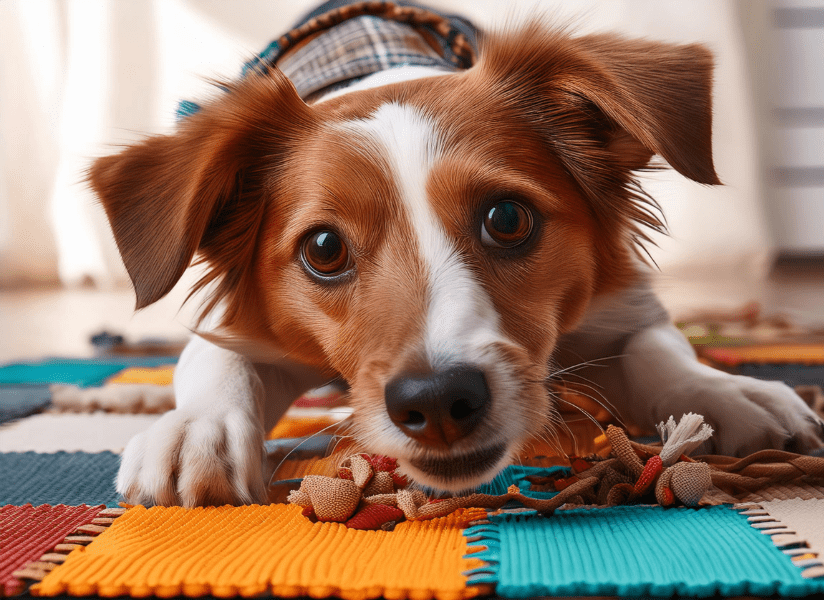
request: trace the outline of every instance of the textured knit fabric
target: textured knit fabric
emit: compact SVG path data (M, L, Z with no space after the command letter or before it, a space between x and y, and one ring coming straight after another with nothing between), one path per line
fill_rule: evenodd
M815 554L819 559L817 573L824 573L821 567L824 562L824 499L792 499L790 500L778 500L760 503L761 508L771 517L777 521L776 534L781 536L784 532L778 532L778 525L783 526L796 537L804 541L810 550L808 554ZM770 529L762 530L769 532L772 526L764 525ZM758 521L758 519L749 518L753 521Z
M742 502L761 502L777 500L805 499L824 499L824 485L800 482L798 483L776 484L755 491L745 495L739 500Z
M479 519L484 513L469 510L440 519L400 523L393 532L352 530L335 523L312 523L301 515L301 507L278 505L260 506L184 509L177 507L132 508L83 550L73 552L66 561L32 589L37 595L86 594L144 596L148 595L169 596L179 595L252 596L268 592L283 596L310 595L314 597L337 596L352 600L378 597L460 599L477 595L479 590L466 587L463 572L478 562L461 558L467 549L461 528L469 518Z
M54 413L50 412L32 415L4 426L0 435L0 452L29 452L52 453L60 451L96 453L108 451L117 453L122 452L133 436L147 429L162 416L155 414L116 414L97 411L92 413Z
M106 383L105 385L92 387L82 387L66 384L52 384L50 388L53 408L58 411L78 412L107 411L105 412L140 414L155 414L164 413L175 407L173 385L158 385L150 383Z
M470 581L497 582L496 593L504 597L610 595L643 597L654 596L770 595L775 594L797 596L824 592L824 580L804 579L789 557L774 547L769 538L749 526L745 517L725 505L699 509L622 506L606 509L561 511L548 518L520 513L492 516L490 524L467 529L465 533L476 545L489 547L471 556L490 561L488 566L477 571Z
M100 506L82 506L48 505L34 506L29 504L22 506L0 506L0 596L19 593L25 584L11 575L30 562L38 559L45 553L53 549L56 544L60 543L79 526L90 523L101 510Z
M21 363L7 365L0 367L0 384L33 384L64 383L84 386L99 385L108 377L124 369L127 365L120 363L99 363L69 359L56 359L35 363Z
M51 402L51 394L47 385L16 385L0 387L0 423L21 418L34 413L48 406Z
M24 362L8 364L0 366L0 385L64 383L84 386L100 385L109 377L131 366L154 366L177 362L175 357L119 357L113 358L78 359L52 358L34 362Z
M765 380L782 381L792 387L799 386L816 385L824 387L824 364L740 364L733 371L738 374Z
M711 347L702 349L703 355L727 366L736 366L743 363L798 364L820 365L824 364L824 345L818 344L765 344L734 347Z
M58 452L53 454L42 454L31 452L18 453L0 453L0 505L11 504L21 505L29 503L33 504L100 505L115 507L120 499L114 488L114 481L119 465L119 456L110 452L104 452L95 454Z
M171 364L154 367L144 367L140 366L130 367L118 373L107 381L110 383L151 384L161 386L168 386L172 384L175 365Z

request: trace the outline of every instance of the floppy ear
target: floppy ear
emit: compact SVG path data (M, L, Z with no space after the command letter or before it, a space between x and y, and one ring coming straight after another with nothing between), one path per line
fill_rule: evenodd
M250 252L254 238L263 210L262 184L265 177L275 173L292 137L301 127L305 129L311 114L288 79L276 68L251 75L239 83L226 85L227 93L185 120L175 134L150 137L118 154L98 159L91 168L88 179L104 206L119 250L135 289L137 310L159 300L172 289L199 250L209 259L222 250L233 249L231 260L241 263L245 252ZM224 263L224 271L232 269Z
M617 35L592 35L575 38L536 21L513 33L491 36L482 49L482 68L492 72L509 92L527 99L532 118L537 120L572 173L586 189L595 185L590 168L603 172L602 159L629 170L644 168L654 153L660 155L678 172L699 183L719 184L712 161L712 120L711 97L713 60L710 52L701 45L682 45L627 39Z

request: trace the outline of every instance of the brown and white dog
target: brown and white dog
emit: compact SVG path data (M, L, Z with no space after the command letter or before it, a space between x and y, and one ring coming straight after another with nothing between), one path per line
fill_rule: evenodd
M653 206L633 177L657 154L684 176L703 184L718 184L711 153L711 55L704 47L625 39L614 35L571 36L536 20L515 29L482 36L478 63L464 71L407 66L382 71L306 104L283 72L272 66L227 86L226 92L183 122L174 134L153 137L94 163L89 177L106 210L141 308L167 294L197 254L210 269L202 286L213 290L203 333L184 350L174 378L177 407L128 444L116 485L131 503L186 505L259 502L265 498L263 436L300 394L339 375L349 384L355 437L369 450L398 458L402 470L418 485L455 492L488 481L516 456L523 444L552 424L556 409L546 383L558 372L575 367L614 404L620 416L642 428L689 411L701 413L716 430L714 452L738 456L766 447L821 448L823 424L787 385L725 374L698 363L690 346L652 294L637 249L645 227L661 228Z

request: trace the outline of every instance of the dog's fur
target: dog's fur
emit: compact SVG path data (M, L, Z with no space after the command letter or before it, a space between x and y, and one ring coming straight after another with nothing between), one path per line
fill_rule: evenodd
M637 250L647 228L662 229L654 202L643 194L632 175L658 154L681 174L701 184L718 184L711 156L711 54L702 46L665 44L606 35L573 37L535 20L514 30L483 36L479 64L461 73L408 66L377 74L307 106L276 67L228 85L228 91L182 123L174 135L155 136L94 164L89 177L105 208L141 308L166 295L198 253L209 269L202 286L213 291L203 336L195 337L183 352L175 377L176 408L128 444L116 485L130 502L165 504L249 503L264 499L262 438L297 396L339 374L349 383L356 438L372 451L397 457L402 468L417 484L453 492L487 481L557 414L545 383L559 372L582 364L579 374L603 391L623 418L646 430L672 415L698 411L716 430L713 451L733 455L790 444L801 451L821 447L822 423L788 386L720 373L701 364L651 292ZM492 401L478 428L445 449L407 437L388 417L383 395L388 382L406 373L438 372L458 364L482 370ZM482 215L496 200L513 198L533 212L535 229L528 241L514 249L490 248L482 242ZM349 272L326 281L310 273L301 257L303 240L318 228L338 232L354 261ZM476 465L468 458L496 445L505 449L492 464Z

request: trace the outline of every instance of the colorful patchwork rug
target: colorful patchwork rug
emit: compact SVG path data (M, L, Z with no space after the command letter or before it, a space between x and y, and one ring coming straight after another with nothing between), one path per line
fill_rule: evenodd
M298 506L283 504L289 491L298 488L304 475L334 475L342 457L354 451L345 437L347 410L334 407L341 391L329 390L330 403L313 396L281 422L266 444L272 461L272 505L191 509L135 506L121 509L114 485L123 440L102 438L100 452L0 452L0 595L23 593L45 596L88 594L141 596L254 596L259 595L363 598L460 599L491 593L504 597L615 595L629 597L653 595L816 595L824 592L824 560L820 527L824 520L824 479L797 475L752 489L728 489L701 508L648 506L582 507L571 501L547 517L512 502L496 510L466 507L438 519L402 521L391 530L365 531L309 520ZM537 443L529 453L476 492L500 496L508 493L541 500L555 498L557 487L575 481L574 471L556 449ZM124 418L158 418L152 415L46 413L0 426L0 436L19 446L47 419L64 419L66 437L53 436L54 451L97 428L123 429ZM144 376L168 385L169 370L155 369L162 362L139 371L89 369L74 385L114 385L113 375L125 386ZM608 452L598 426L569 414L569 427L579 441L560 440L564 453ZM71 417L93 424L87 429ZM597 409L582 400L588 413Z

